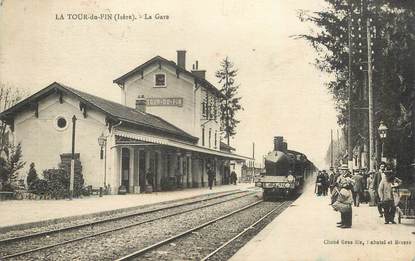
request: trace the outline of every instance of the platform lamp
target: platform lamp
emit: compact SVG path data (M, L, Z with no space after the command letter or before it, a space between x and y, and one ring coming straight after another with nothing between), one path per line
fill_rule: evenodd
M378 128L378 132L382 143L381 156L383 162L384 159L384 145L387 135L388 128L387 127L383 122L384 121L380 121L380 124Z
M98 138L98 143L100 147L100 158L101 160L104 159L104 147L106 147L107 138L102 132L101 134ZM104 165L104 187L106 187L106 158L105 156Z
M103 159L103 154L104 150L103 150L105 145L106 145L107 138L105 137L103 133L101 133L101 134L98 138L98 143L101 149L100 152L100 159Z

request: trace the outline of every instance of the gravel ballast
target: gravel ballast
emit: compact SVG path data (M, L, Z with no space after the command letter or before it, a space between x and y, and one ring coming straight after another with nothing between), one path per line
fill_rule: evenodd
M243 193L243 191L227 191L223 192L213 193L176 200L172 200L153 204L114 210L79 216L74 216L66 218L62 218L41 222L37 222L30 224L25 224L22 229L20 225L4 228L0 228L0 240L15 237L52 230L64 228L70 226L80 225L101 220L118 217L130 214L139 213L165 207L174 206L199 200L210 199L219 196L237 193Z
M61 260L111 260L115 258L131 252L135 249L144 247L179 232L187 229L237 208L248 204L258 199L256 196L248 196L213 206L156 221L154 221L118 231L72 243L46 250L32 253L15 259L18 260L42 260L46 259ZM58 235L54 238L50 237L45 239L47 242L52 241L56 242ZM156 215L166 215L165 211L162 213L153 213L151 219ZM87 231L77 232L73 233L85 234ZM116 226L112 223L104 226ZM192 205L186 207L191 208L196 207ZM211 202L197 204L210 204ZM22 247L27 247L24 243ZM32 245L27 248L33 248ZM14 248L13 252L17 252Z
M174 241L134 259L137 260L200 260L248 227L267 213L273 209L285 203L288 208L288 203L276 202L264 202L212 224L197 231L192 232L192 234ZM283 209L272 214L246 235L242 236L240 239L232 243L210 258L209 260L227 260L242 246L241 242L245 243L263 228L269 222L286 208L281 208Z

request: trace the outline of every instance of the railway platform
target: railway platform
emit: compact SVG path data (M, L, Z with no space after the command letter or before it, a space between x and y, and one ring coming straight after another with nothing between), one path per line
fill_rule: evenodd
M112 195L108 195L101 197L93 196L69 200L16 200L0 201L0 231L7 230L12 227L17 227L21 226L23 228L27 225L37 223L52 222L55 220L62 220L74 218L82 216L108 212L116 210L155 204L200 196L213 193L224 192L235 190L245 190L250 188L254 188L254 183L240 183L236 185L227 185L215 186L210 191L207 187L199 188L194 188L175 191L157 192L142 194Z
M338 261L362 260L369 261L374 260L378 261L389 260L393 261L404 260L415 260L415 235L411 233L415 231L414 220L402 220L402 224L384 224L384 219L379 217L376 207L370 207L366 204L361 204L359 208L353 207L353 223L352 228L348 229L337 228L336 224L340 219L340 213L333 210L329 203L329 197L318 197L314 195L313 186L308 186L303 195L294 202L291 206L278 216L232 257L230 261L266 260L303 261L301 260Z

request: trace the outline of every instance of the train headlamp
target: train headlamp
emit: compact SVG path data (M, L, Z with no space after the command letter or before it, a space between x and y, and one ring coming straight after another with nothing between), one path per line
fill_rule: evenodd
M290 187L290 183L285 183L285 187L288 188Z
M287 179L289 183L290 182L293 182L295 178L294 177L293 175L288 175Z

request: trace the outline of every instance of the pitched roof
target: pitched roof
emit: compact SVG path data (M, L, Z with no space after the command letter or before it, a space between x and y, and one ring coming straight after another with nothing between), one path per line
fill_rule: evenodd
M40 99L54 92L60 91L66 94L73 95L78 98L88 106L90 106L102 112L111 119L126 122L134 127L138 127L146 129L153 130L180 138L187 141L197 142L198 138L191 135L170 123L159 117L149 113L145 113L112 101L107 100L78 90L56 82L55 82L50 85L6 110L0 114L0 119L5 120L13 117L16 113L21 111Z
M179 66L174 62L166 59L160 56L156 56L142 64L125 74L114 80L112 81L115 83L120 84L124 84L127 79L136 74L144 71L147 67L152 65L156 63L165 64L169 65L175 68L177 73L183 73L195 79L195 82L201 85L222 97L224 96L215 86L205 79L200 77L197 75Z

